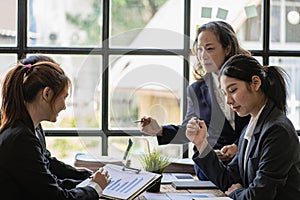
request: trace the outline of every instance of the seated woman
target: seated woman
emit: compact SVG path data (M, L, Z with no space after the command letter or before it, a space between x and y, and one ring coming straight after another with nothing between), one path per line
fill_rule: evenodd
M207 177L229 196L234 199L271 200L271 199L282 200L295 200L300 198L300 147L296 132L291 122L286 116L286 89L284 71L279 67L262 67L253 57L245 55L236 55L231 58L225 63L221 69L220 74L221 87L225 93L227 103L239 116L252 115L248 125L243 131L239 141L238 152L231 162L226 166L220 161L207 140L207 130L204 120L192 119L188 122L186 134L190 141L194 143L198 151L194 154L193 159Z
M45 200L62 199L98 200L102 193L102 190L109 184L107 172L102 169L96 172L86 187L76 187L70 188L61 183L51 172L48 161L46 163L43 153L43 147L35 132L35 128L43 121L55 122L60 111L66 108L65 100L68 95L70 84L70 80L61 68L56 62L49 62L45 61L25 65L20 62L15 65L6 75L3 83L2 92L2 98L0 136L0 187L1 199L19 200L20 199L41 199Z

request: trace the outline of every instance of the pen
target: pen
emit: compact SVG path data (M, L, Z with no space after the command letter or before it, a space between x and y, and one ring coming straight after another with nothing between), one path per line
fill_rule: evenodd
M136 120L131 122L136 123L144 122L144 120Z

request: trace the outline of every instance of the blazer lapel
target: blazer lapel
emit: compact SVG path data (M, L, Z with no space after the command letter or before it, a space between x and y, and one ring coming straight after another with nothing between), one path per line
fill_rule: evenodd
M244 163L245 153L248 141L242 137L240 139L241 141L239 142L240 148L239 158L238 161L240 172L241 178L242 176L243 183L245 186L246 175L245 177L246 171L244 169ZM244 134L243 135L244 137Z
M262 130L264 122L267 116L272 109L272 108L274 104L272 102L268 101L263 110L259 118L255 127L253 135L250 142L248 151L246 156L246 160L248 160L250 156L251 158L256 148L256 144L259 139L260 135L262 134Z
M273 103L269 101L268 101L263 110L259 118L255 127L253 135L249 144L248 150L247 154L245 158L246 166L244 173L244 179L247 186L248 184L248 176L247 172L249 171L248 169L248 164L249 158L252 158L256 149L257 149L257 144L262 133L262 130L264 122L267 116L271 110L273 106ZM249 174L250 176L254 176L253 174ZM254 166L249 166L250 167L252 168ZM244 153L243 155L245 155Z

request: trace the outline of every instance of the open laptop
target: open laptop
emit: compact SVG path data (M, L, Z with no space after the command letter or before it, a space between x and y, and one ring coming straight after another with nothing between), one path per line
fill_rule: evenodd
M131 138L129 138L128 144L124 153L124 155L122 161L123 165L126 166L127 166L128 162L128 159L129 153L132 147L133 143Z

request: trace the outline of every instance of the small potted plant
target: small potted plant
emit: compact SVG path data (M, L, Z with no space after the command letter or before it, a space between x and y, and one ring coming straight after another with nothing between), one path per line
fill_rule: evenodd
M143 167L145 171L147 171L155 173L162 174L162 173L167 166L168 166L170 162L168 157L162 156L158 150L153 150L152 152L148 154L142 155L140 160ZM146 191L150 192L159 192L160 188L161 180L162 177L156 181L155 184Z

